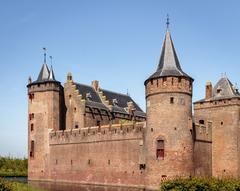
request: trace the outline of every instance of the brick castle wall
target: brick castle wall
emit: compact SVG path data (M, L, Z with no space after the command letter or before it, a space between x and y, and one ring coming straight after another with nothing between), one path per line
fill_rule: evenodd
M191 131L192 131L192 85L190 79L173 77L167 77L163 78L157 79L148 82L146 85L147 117L146 145L146 167L147 171L146 182L147 185L155 188L158 187L162 179L168 178L172 178L176 176L188 176L193 175L193 143ZM156 158L156 149L158 140L164 140L164 159Z
M48 177L49 161L49 132L54 129L55 130L61 128L62 121L60 116L62 115L61 111L62 103L62 99L60 98L63 93L63 90L60 84L54 83L47 83L43 84L39 84L33 85L28 89L29 98L31 94L32 99L28 99L28 106L29 115L28 130L29 164L28 173L29 179L40 179Z
M239 141L239 114L240 112L239 101L237 98L233 99L219 100L213 101L209 101L197 103L194 104L195 117L195 121L197 122L201 121L205 123L207 129L210 124L212 128L212 175L216 177L232 176L237 177L239 174L239 147L238 149Z
M144 184L145 171L140 169L139 167L142 162L143 137L144 123L137 123L135 124L115 125L109 126L95 127L51 132L49 140L50 148L50 175L49 179L66 182L78 182L85 183L114 185L143 186Z

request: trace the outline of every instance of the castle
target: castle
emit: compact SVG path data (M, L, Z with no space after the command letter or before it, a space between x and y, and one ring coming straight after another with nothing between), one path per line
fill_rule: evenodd
M194 176L212 176L217 177L232 176L236 177L240 175L240 128L239 124L240 110L240 94L227 77L222 77L214 87L208 81L206 85L206 97L192 104L192 94L193 78L183 71L177 56L169 30L167 29L157 70L145 81L146 113L140 108L130 96L106 90L101 87L98 81L93 81L90 86L75 82L72 74L68 73L66 81L63 86L55 78L53 68L49 69L46 63L46 53L42 68L36 81L29 79L28 90L28 153L29 159L28 180L36 180L74 183L138 187L153 189L158 189L162 180L179 176L185 177ZM194 105L194 117L192 111L192 105Z

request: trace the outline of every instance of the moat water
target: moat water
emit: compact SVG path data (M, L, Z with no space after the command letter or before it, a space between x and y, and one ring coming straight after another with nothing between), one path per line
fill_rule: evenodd
M81 185L79 184L66 184L58 183L44 182L40 182L36 181L30 182L27 181L27 177L5 177L6 180L17 182L25 183L30 185L35 188L38 188L43 189L47 191L145 191L142 189L132 188L118 187L100 186Z
M42 182L37 182L33 181L35 182L29 182L30 185L35 188L39 188L44 189L48 191L143 191L143 189L130 188L118 187L100 186L81 185L77 184L64 184L60 183Z

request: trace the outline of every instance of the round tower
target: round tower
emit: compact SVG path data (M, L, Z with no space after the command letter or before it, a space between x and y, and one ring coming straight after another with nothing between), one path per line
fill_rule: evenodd
M63 88L60 82L56 81L54 75L52 68L49 70L44 58L44 63L40 72L37 80L33 82L29 79L29 84L27 85L28 91L28 160L28 179L31 180L48 179L49 159L49 132L52 130L57 130L64 129L64 111Z
M169 30L167 30L164 41L157 71L145 81L147 124L145 140L146 150L146 165L147 177L146 184L157 188L162 180L179 176L191 176L193 171L193 150L192 127L192 85L193 79L182 71L179 61L176 54Z

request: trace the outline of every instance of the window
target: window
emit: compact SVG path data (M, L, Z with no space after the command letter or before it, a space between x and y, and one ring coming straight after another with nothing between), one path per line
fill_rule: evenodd
M96 124L99 128L101 125L101 124L100 120L97 120Z
M203 125L205 124L204 120L199 120L199 123Z
M32 132L34 129L34 124L31 124L31 128L30 128Z
M32 114L29 114L29 120L35 119L34 118L34 113L30 113Z
M140 170L145 170L146 166L145 164L140 164L139 167Z
M77 123L75 126L76 130L78 127Z
M217 91L218 94L221 93L222 89L218 88Z
M33 158L34 156L34 141L32 139L30 147L30 157Z
M174 102L174 97L170 97L170 103L173 104Z
M178 82L181 83L181 78L178 78Z
M151 78L151 85L153 85L153 80Z
M32 101L34 98L34 94L29 94L29 99Z
M159 159L163 160L164 158L164 140L157 140L157 145L156 154L156 158Z

